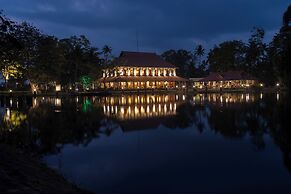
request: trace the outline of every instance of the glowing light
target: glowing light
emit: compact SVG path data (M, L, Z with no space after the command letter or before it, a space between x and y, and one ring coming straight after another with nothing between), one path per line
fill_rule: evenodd
M246 102L249 102L250 96L249 94L246 94Z
M281 100L280 99L280 94L278 93L277 92L276 97L277 101Z
M61 85L59 84L55 86L56 91L61 91Z
M264 86L263 83L260 83L260 87L263 87Z
M280 83L276 83L276 86L279 87L280 85Z

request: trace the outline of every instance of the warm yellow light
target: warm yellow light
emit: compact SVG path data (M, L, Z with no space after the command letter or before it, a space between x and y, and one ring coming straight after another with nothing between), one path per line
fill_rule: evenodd
M264 86L261 82L260 85L260 87L263 87Z
M59 84L60 85L56 85L56 91L61 91L61 85Z

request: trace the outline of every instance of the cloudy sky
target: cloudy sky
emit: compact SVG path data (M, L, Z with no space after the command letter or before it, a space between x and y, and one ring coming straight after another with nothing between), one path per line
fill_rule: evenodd
M0 7L7 16L18 21L27 21L40 28L42 32L62 38L74 35L79 35L83 34L87 36L93 45L99 48L106 44L111 46L115 54L119 53L122 50L137 50L137 36L139 41L139 51L161 52L171 48L176 49L193 49L197 44L201 44L210 49L215 44L219 44L221 41L233 39L247 40L250 34L250 30L255 26L263 27L266 31L266 41L270 40L273 35L280 28L282 21L282 15L290 3L290 0L178 0L0 0Z

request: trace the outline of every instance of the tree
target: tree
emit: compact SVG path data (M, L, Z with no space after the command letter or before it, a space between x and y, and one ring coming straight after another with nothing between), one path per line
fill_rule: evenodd
M205 53L205 49L201 46L203 45L199 45L195 48L194 55L199 58L199 65L201 65L201 60Z
M291 28L290 24L291 6L289 6L283 16L283 25L279 33L275 35L269 47L270 47L269 57L271 62L280 81L281 82L290 89L291 87L291 76L290 78L291 70L291 65L290 67L291 61Z
M289 5L289 6L283 15L283 27L287 27L290 26L291 18L291 5Z
M215 49L211 49L209 53L208 54L207 61L209 65L209 70L212 71L218 72L222 72L230 70L238 70L243 69L245 61L246 48L247 48L245 44L241 41L234 40L232 41L226 41L213 48Z
M185 77L192 77L194 74L196 69L195 66L195 61L193 55L190 51L179 49L181 50L169 50L165 52L162 54L162 58L168 62L173 64L177 66L178 67L177 72L178 75Z
M109 65L109 61L112 50L112 48L107 45L104 45L103 49L102 47L102 51L104 58L104 64L102 65L107 66Z

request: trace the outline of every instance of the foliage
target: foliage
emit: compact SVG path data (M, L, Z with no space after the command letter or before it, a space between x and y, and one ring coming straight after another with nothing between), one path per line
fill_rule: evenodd
M241 69L244 65L244 60L246 52L247 47L246 46L242 41L232 40L234 41L226 41L213 48L215 49L211 49L208 55L207 61L209 65L209 70L212 71L217 72L221 72L229 70L236 70Z
M178 67L177 72L178 75L185 77L191 77L194 73L196 68L195 67L195 62L193 54L189 51L185 50L168 50L161 55L164 60L177 66Z

